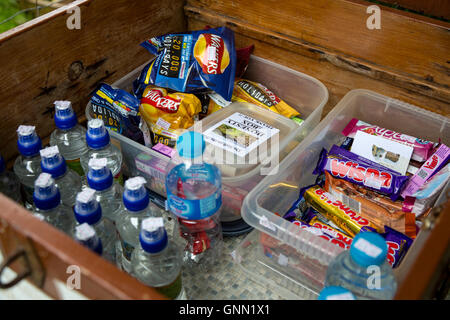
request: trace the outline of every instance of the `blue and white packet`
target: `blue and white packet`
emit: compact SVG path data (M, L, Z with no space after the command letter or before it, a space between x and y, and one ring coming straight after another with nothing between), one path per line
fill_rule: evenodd
M198 93L212 90L219 94L227 101L231 101L236 69L236 53L234 41L234 32L226 27L183 33L169 34L152 38L140 44L152 54L157 57L145 66L140 75L133 83L134 93L137 97L141 97L143 91L148 84L166 88L185 93Z

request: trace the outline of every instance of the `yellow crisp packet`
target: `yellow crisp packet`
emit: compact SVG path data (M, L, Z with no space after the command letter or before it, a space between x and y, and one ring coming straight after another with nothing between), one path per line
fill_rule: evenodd
M234 88L232 97L232 101L249 102L270 110L293 120L300 124L303 122L300 113L282 100L262 84L243 79L237 79L234 84Z
M147 124L150 130L151 139L153 144L161 143L171 147L175 147L178 136L183 130L192 126L196 117L202 109L200 100L193 94L181 93L177 92L173 93L168 93L167 89L150 86L147 86L143 93L139 109L141 116Z

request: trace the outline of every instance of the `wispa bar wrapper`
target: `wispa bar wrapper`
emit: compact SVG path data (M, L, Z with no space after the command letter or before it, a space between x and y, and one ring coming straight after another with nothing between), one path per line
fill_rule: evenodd
M391 200L396 201L399 197L403 187L409 178L365 158L348 151L335 145L333 145L329 152L324 149L321 152L317 166L312 174L320 174L326 171L335 177L357 184L384 194L389 196Z
M413 147L412 159L417 161L422 162L426 161L429 157L434 147L434 143L429 141L424 140L383 128L373 125L367 123L357 119L353 118L347 125L342 132L342 134L353 139L357 131L362 131L367 133L372 134L404 144Z

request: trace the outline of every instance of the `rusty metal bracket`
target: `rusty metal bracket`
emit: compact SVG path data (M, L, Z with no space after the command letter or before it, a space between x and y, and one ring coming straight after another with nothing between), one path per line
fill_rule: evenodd
M45 279L45 271L42 264L32 243L29 239L25 239L24 241L20 241L20 247L10 256L5 258L4 262L0 266L0 289L7 289L12 287L24 279L28 278L27 279L39 288L43 287ZM2 276L5 269L11 267L15 261L21 262L21 270L14 279L6 283L2 282Z

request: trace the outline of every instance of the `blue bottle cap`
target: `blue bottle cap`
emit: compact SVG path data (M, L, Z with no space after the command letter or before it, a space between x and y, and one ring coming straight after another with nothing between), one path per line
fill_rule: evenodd
M101 158L99 159L90 159L88 164L89 170L87 176L87 180L89 187L98 191L105 190L109 188L113 185L113 178L111 170L107 166L107 158Z
M41 173L37 179L36 178L33 196L33 200L36 207L41 210L49 210L57 207L60 203L61 198L60 197L60 193L56 185L54 180L50 174L46 173Z
M143 250L149 253L157 253L161 251L166 247L168 242L168 238L167 233L164 226L163 218L159 217L151 217L144 220L143 219L141 231L139 237L140 243Z
M147 190L145 187L146 180L142 177L138 176L129 179L125 182L125 186L123 196L123 202L125 207L130 211L140 211L146 209L149 203L149 195Z
M6 168L4 159L2 155L0 155L0 173L2 173L5 171L5 167Z
M377 233L373 232L365 232L361 233L358 233L353 240L350 249L350 256L354 262L363 267L367 267L373 265L381 265L386 259L388 248L385 240L382 236Z
M19 152L24 156L33 156L37 155L42 147L42 143L40 139L35 130L35 126L30 126L22 125L17 128L18 138L17 144Z
M320 293L318 299L319 300L356 300L356 299L352 292L347 289L344 288L339 286L328 286L330 287L325 287Z
M54 102L55 108L55 115L54 119L56 127L60 129L65 130L73 128L77 123L77 118L75 112L74 112L70 101L56 101Z
M180 135L177 141L176 148L180 157L193 159L202 155L206 146L203 135L200 133L192 131L188 131Z
M102 217L102 212L101 207L95 197L95 190L89 188L85 188L84 190L78 193L76 197L76 201L75 205L73 209L77 222L81 224L83 223L87 223L90 225L97 223Z
M97 235L94 228L87 223L83 223L76 227L75 236L76 240L93 251L100 255L102 255L103 249L101 240Z
M66 173L67 169L66 163L64 158L59 152L58 146L51 146L40 150L41 160L40 164L43 172L51 174L54 179L60 177Z
M100 119L93 119L89 121L88 120L86 136L86 141L88 146L93 149L97 149L102 148L106 146L110 143L110 137L108 132L105 126L103 121Z

